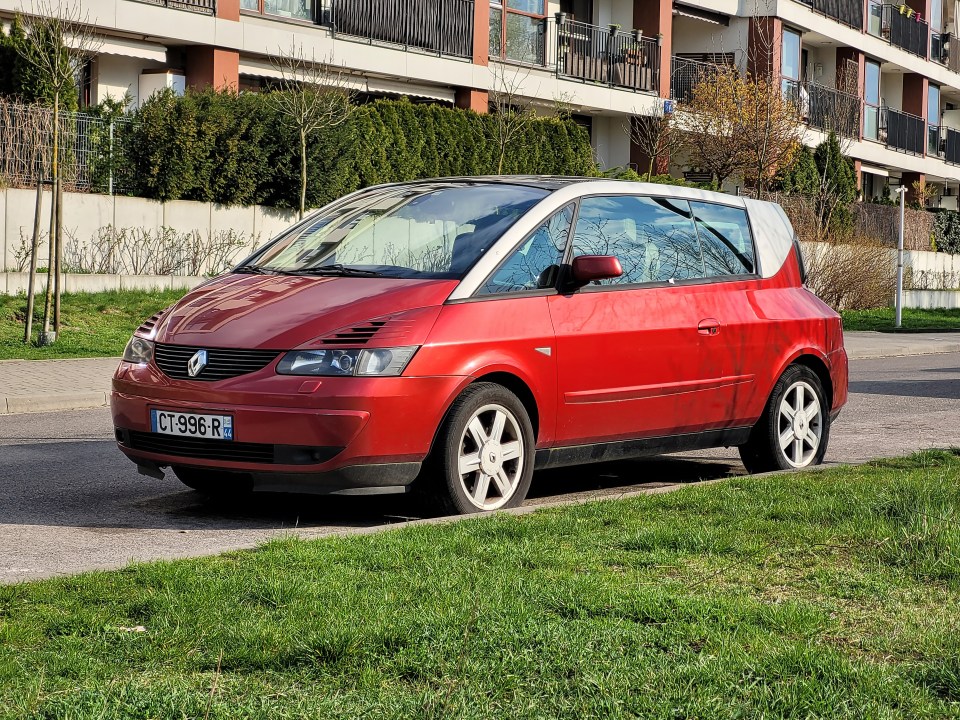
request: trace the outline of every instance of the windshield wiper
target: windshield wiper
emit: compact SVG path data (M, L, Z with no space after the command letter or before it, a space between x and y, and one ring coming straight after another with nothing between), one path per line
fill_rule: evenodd
M324 275L347 276L374 277L381 277L382 273L371 270L367 270L345 266L341 264L332 264L311 268L307 268L285 271L285 274L308 275Z
M236 274L256 274L260 275L273 274L272 272L258 266L245 265L235 268L232 272Z

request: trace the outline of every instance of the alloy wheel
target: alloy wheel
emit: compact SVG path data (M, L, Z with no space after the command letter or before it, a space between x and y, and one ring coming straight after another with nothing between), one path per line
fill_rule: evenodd
M780 403L778 418L779 447L788 465L797 468L806 467L815 458L822 439L823 427L823 418L822 409L817 393L811 385L804 381L797 381L786 390Z
M515 493L522 477L524 464L524 442L519 422L510 410L498 404L488 404L477 409L467 423L459 443L458 469L461 486L472 504L480 510L495 510L505 505Z

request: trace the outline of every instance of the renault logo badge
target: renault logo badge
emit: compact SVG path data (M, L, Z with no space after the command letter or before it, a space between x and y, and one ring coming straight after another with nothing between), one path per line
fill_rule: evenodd
M195 377L201 373L208 363L208 359L207 350L201 349L196 352L190 359L187 365L188 375L191 377Z

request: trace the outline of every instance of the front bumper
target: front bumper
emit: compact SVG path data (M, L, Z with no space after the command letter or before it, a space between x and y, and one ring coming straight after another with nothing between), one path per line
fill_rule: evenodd
M398 488L413 482L449 404L470 379L458 377L394 378L312 378L280 376L269 370L218 382L177 381L166 377L153 366L121 363L113 382L111 405L118 446L129 458L147 470L179 466L225 471L252 478L255 489L276 490L290 489L334 492L357 488ZM151 409L233 416L234 441L195 441L151 432Z

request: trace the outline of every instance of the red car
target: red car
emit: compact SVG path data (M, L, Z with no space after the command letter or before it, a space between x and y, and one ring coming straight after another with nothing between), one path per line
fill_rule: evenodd
M232 271L208 282L144 323L131 338L113 381L112 409L119 448L146 473L159 477L167 466L189 487L211 494L263 490L353 493L422 490L451 512L466 513L515 506L524 499L536 469L719 446L737 446L749 471L801 468L823 461L831 423L847 399L847 364L839 316L803 286L804 270L794 233L780 206L700 190L604 180L534 177L431 180L366 188L332 203L279 236Z

